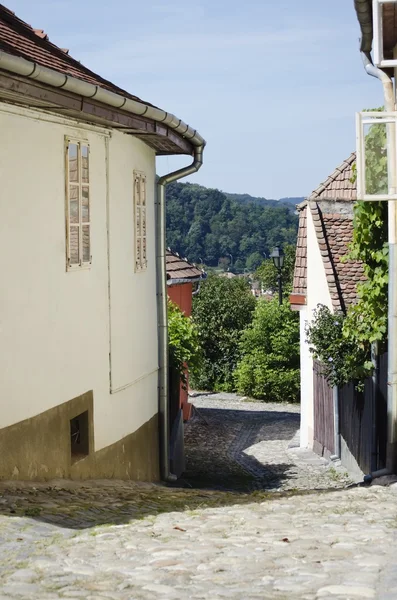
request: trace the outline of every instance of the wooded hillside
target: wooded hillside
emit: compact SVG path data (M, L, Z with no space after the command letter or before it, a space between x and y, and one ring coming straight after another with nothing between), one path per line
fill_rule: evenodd
M292 199L284 199L284 202L245 195L226 194L216 189L205 188L196 184L182 183L172 183L167 188L167 245L191 261L214 267L232 262L232 271L243 272L245 268L252 272L259 266L275 245L295 244L298 224L298 219Z

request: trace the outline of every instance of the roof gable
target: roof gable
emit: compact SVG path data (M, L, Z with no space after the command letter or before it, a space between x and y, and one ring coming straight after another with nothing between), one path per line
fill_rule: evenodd
M343 257L348 253L348 247L353 238L353 212L346 202L353 203L356 199L356 183L352 181L354 171L353 166L357 155L353 152L309 197L307 201L299 206L300 214L292 295L305 297L307 293L307 209L310 211L332 301L333 309L345 311L349 306L357 301L357 283L365 279L362 264L358 261L345 260Z
M356 181L352 181L354 173L353 168L356 158L356 154L354 151L349 157L349 158L342 162L326 180L315 189L309 197L308 200L338 200L353 201L357 199L356 188Z

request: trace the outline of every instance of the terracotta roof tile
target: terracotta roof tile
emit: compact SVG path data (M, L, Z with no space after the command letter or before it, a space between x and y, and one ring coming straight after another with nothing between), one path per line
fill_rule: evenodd
M342 162L326 180L312 192L308 199L311 200L324 200L328 199L333 200L356 200L356 182L352 183L353 171L353 165L356 159L356 154L354 151L349 157L349 158Z
M353 220L352 213L348 211L338 212L337 201L356 201L356 184L351 182L356 154L352 153L311 195L306 203L300 205L300 213L293 287L293 294L306 295L307 285L306 263L307 259L307 225L306 206L309 205L331 297L334 309L345 311L347 307L357 301L357 292L356 287L358 282L365 280L362 263L354 261L342 262L342 257L346 255L353 235ZM336 202L331 208L326 201Z
M59 72L82 80L88 83L96 85L129 98L140 101L137 97L132 95L86 68L81 63L69 56L66 50L61 48L50 42L47 33L40 29L35 29L20 19L11 11L4 6L0 4L0 50L23 58Z
M307 281L306 282L307 246L307 207L305 207L299 211L299 225L297 241L296 254L292 293L298 295L306 295Z
M357 282L364 280L364 276L362 262L348 260L343 262L343 258L348 252L348 246L353 237L353 219L351 214L328 213L321 210L321 203L310 202L310 208L318 242L320 247L326 246L326 250L321 252L327 281L334 309L345 312L349 305L354 304L357 300Z
M166 261L167 283L169 285L175 284L184 280L192 282L197 281L201 279L205 279L207 275L203 270L188 262L186 258L181 258L178 254L173 252L169 249L167 249L166 256Z

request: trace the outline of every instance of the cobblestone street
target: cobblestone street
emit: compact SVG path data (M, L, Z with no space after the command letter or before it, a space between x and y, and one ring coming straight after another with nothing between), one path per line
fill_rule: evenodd
M63 598L92 600L217 599L349 599L376 598L390 600L397 597L397 538L396 485L363 487L352 485L343 470L297 448L298 410L297 406L250 403L225 395L192 398L196 408L194 418L186 427L187 471L179 487L127 482L100 481L80 483L60 481L44 484L0 483L0 600L15 599L49 600Z

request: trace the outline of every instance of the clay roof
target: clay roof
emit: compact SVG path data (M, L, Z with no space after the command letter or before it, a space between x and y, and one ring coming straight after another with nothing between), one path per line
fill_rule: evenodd
M352 153L309 197L307 201L298 206L300 212L293 286L292 294L306 296L307 290L307 210L309 206L313 222L334 309L345 311L348 306L357 301L357 292L356 287L358 282L365 279L362 264L356 261L341 261L348 252L348 246L353 236L353 212L344 204L346 208L342 211L340 203L348 202L352 203L356 198L356 184L351 182L356 153Z
M137 97L132 95L83 66L80 62L70 57L67 51L50 42L46 33L40 29L35 29L20 19L11 11L4 6L0 4L0 50L21 57L62 73L102 87L115 93L121 94L129 98L140 101Z
M353 218L351 214L346 214L322 212L320 203L311 202L310 207L319 247L334 310L345 312L349 305L354 304L357 300L357 283L365 279L361 262L349 260L345 262L343 258L348 252L348 246L353 237Z
M293 283L293 294L302 295L306 295L307 283L306 279L307 271L307 207L305 206L299 211L299 224L297 240L295 265Z
M308 200L328 200L351 201L357 199L356 192L356 182L352 183L353 171L353 164L355 163L356 155L354 151L349 157L349 158L342 162L326 180L315 189L309 197Z
M169 249L167 249L166 256L167 285L175 285L179 283L183 283L194 282L206 278L207 274L201 269L200 269L195 265L188 262L186 258L181 258L178 253L174 253Z

